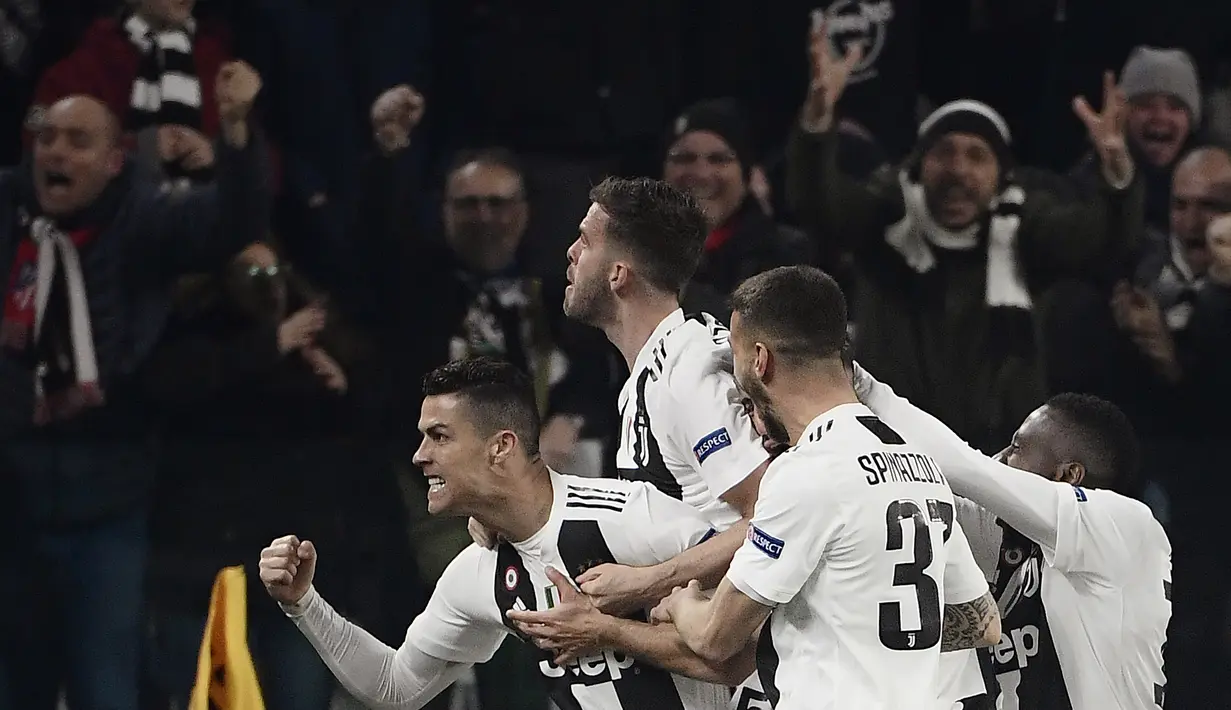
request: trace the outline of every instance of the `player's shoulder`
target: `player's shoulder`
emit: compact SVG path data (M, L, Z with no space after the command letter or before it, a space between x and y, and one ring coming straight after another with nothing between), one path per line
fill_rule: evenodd
M558 474L558 481L563 487L564 502L563 511L566 518L571 519L585 518L601 519L630 512L636 508L637 503L657 492L649 483L642 481L630 481L614 478L593 478L564 474Z
M1122 530L1132 530L1143 540L1154 538L1166 539L1166 534L1150 508L1143 502L1112 490L1088 488L1080 486L1072 486L1072 492L1079 510L1096 511Z
M901 435L886 424L862 403L847 403L833 408L816 420L804 432L796 448L812 456L843 455L866 452L871 448L905 447L909 444Z
M667 334L661 346L664 365L664 371L669 387L674 391L685 391L712 377L733 382L733 360L729 343L729 333L724 326L707 313L687 315L685 321Z
M455 602L473 597L475 589L488 589L497 565L498 552L472 543L457 554L445 569L436 586L436 593L444 594Z

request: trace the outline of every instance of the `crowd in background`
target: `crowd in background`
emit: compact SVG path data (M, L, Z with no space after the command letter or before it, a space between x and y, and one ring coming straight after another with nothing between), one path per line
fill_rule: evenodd
M808 48L809 4L792 1L636 0L618 3L391 0L0 0L0 160L13 168L0 185L0 273L7 283L0 348L0 710L51 709L63 691L72 710L185 707L195 676L212 581L225 565L254 565L260 548L287 530L315 541L324 561L316 579L339 608L395 647L449 559L470 541L463 521L428 518L425 483L412 466L422 374L449 359L496 354L532 374L546 421L541 450L554 467L591 476L606 473L625 367L601 333L563 318L564 260L594 183L609 174L657 176L695 194L712 227L699 270L683 293L685 308L727 317L726 295L744 278L777 265L810 262L837 276L852 300L854 355L865 367L988 454L1006 447L1017 423L1055 391L1092 392L1118 403L1135 421L1147 463L1133 489L1167 528L1174 550L1175 609L1167 645L1168 708L1216 708L1231 655L1231 558L1220 540L1221 437L1231 426L1231 170L1231 9L1211 2L833 0L826 5L827 46ZM329 670L255 584L249 595L250 646L270 710L325 710L338 692ZM533 665L514 640L476 675L483 710L546 708ZM41 271L53 251L66 278Z

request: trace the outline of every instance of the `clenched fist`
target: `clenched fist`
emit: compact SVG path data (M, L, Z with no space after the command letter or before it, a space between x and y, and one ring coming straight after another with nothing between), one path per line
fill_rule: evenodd
M266 549L262 550L259 565L259 576L271 597L283 604L295 604L307 594L313 581L316 561L316 551L311 541L300 541L294 534L275 539Z
M216 97L218 104L219 115L224 123L236 124L246 120L262 84L259 74L249 65L241 60L224 63L219 70L216 82Z
M411 133L421 120L425 111L425 98L411 86L400 85L383 92L372 105L371 118L375 139L381 151L387 154L406 148L409 144L409 138Z

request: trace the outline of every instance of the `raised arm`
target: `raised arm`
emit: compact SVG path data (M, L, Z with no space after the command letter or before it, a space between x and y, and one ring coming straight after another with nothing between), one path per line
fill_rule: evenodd
M479 621L474 613L476 573L481 573L482 558L477 548L462 552L445 571L424 612L415 619L399 649L393 649L337 613L311 586L317 557L313 544L290 535L275 539L261 554L260 577L270 594L305 635L340 682L367 707L410 709L420 708L447 687L470 665L490 660L506 634L502 630Z
M299 604L284 608L291 619L310 642L341 684L357 699L367 707L418 710L459 678L472 664L445 661L421 650L408 638L398 649L391 648L357 625L344 619L313 588Z
M1033 191L1029 199L1031 207L1022 216L1022 247L1028 260L1048 267L1074 271L1102 265L1110 258L1129 254L1144 228L1144 183L1138 179L1125 137L1124 125L1127 109L1123 92L1116 86L1113 75L1109 72L1104 75L1104 89L1101 111L1095 112L1083 97L1074 100L1074 111L1086 127L1100 164L1101 183L1095 199L1080 201L1058 199L1042 191Z
M1074 496L1073 489L1065 484L1053 482L1030 473L1011 468L971 448L939 420L915 406L855 364L855 385L861 401L889 426L912 438L936 460L955 493L979 504L1032 540L1051 551L1055 549L1061 508L1057 501L1060 495Z
M860 59L860 46L853 42L844 58L830 57L831 42L827 29L814 15L815 25L810 36L809 53L811 69L811 83L798 125L792 132L787 147L786 196L791 209L818 239L838 241L844 248L854 248L880 234L885 227L901 218L905 212L900 190L892 176L878 176L866 184L842 173L837 163L838 137L835 118L835 107L845 88L849 75Z
M242 62L229 62L220 69L217 84L217 98L222 124L222 136L216 148L216 177L212 184L184 190L147 191L132 213L134 240L131 245L135 259L141 266L140 275L169 280L184 273L212 270L244 245L266 238L269 229L270 181L264 143L249 126L248 117L261 84L259 77L253 69Z

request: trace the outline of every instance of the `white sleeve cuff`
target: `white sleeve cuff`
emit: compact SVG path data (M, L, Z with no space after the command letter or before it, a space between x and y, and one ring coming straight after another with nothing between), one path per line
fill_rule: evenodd
M314 586L310 586L308 590L298 602L290 604L279 602L279 606L286 615L292 619L297 619L305 615L310 607L321 598Z

